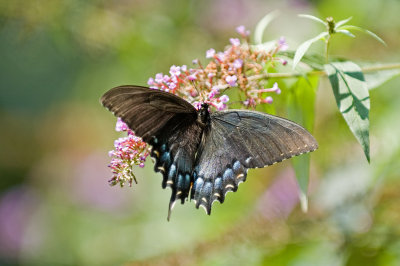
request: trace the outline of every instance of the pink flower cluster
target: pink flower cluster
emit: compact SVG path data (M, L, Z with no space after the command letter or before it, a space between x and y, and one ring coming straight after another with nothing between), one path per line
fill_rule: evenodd
M212 107L218 110L226 109L230 100L225 91L229 89L236 89L238 93L239 103L246 108L254 108L260 104L270 104L274 101L270 93L281 94L277 82L270 88L265 88L257 77L264 73L277 62L286 64L286 61L276 57L277 52L288 49L284 38L281 38L272 50L265 50L249 44L249 32L243 25L236 28L241 38L231 38L229 46L222 52L217 52L212 48L206 51L206 58L211 59L205 67L197 59L192 62L196 66L189 69L186 65L180 66L171 66L169 74L157 73L154 78L149 78L148 83L151 89L158 89L178 95L192 104L196 109L200 109L202 103L206 102ZM136 179L132 172L132 166L138 165L142 168L149 153L149 149L146 143L132 132L125 123L118 119L116 127L116 131L126 131L129 135L114 142L115 149L109 153L111 160L110 166L114 176L108 181L112 185L119 184L123 186L127 183L131 186Z
M145 161L149 154L149 150L146 143L139 137L135 136L134 132L130 130L126 124L119 118L118 119L116 125L116 131L123 131L127 132L128 136L117 139L114 143L114 148L116 148L108 153L111 158L109 166L112 170L113 174L112 178L109 181L110 185L114 185L119 184L122 188L127 182L131 187L134 180L137 184L136 179L132 171L132 167L139 164L139 167L144 167Z
M223 94L227 89L234 88L239 89L240 98L246 98L239 102L247 108L254 108L257 104L272 103L273 99L268 93L281 93L276 83L273 88L265 88L260 84L259 80L251 79L251 77L265 72L267 68L277 61L286 65L286 61L276 57L277 52L288 49L284 38L280 38L275 47L269 51L257 49L248 44L248 37L250 33L244 26L240 26L236 29L241 38L231 38L229 46L222 52L217 52L212 48L206 51L206 58L212 59L204 68L198 59L193 61L197 67L189 69L186 65L180 66L173 65L170 69L168 76L162 73L156 74L155 78L149 78L148 85L153 89L157 89L169 92L178 95L193 104L196 108L200 108L202 102L206 102L211 106L219 110L226 109L229 101L229 97Z

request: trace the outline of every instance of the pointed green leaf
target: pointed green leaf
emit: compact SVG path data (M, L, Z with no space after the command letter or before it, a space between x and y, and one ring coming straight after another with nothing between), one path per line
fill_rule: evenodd
M369 163L370 160L369 133L369 115L370 105L369 92L361 68L353 62L348 61L346 62L337 62L325 65L325 69L329 78L338 107L350 129L361 145Z
M263 35L267 26L269 25L271 21L277 17L279 13L278 11L273 11L264 16L257 24L255 28L254 34L254 38L255 44L261 44L263 43L262 38L263 40Z
M336 29L345 24L353 18L351 17L348 18L340 21L335 24L335 29Z
M299 14L298 16L303 18L307 18L313 20L322 24L325 26L326 26L326 22L325 22L319 18L311 15L303 14Z
M304 126L308 131L312 132L313 128L315 115L314 106L316 94L316 90L318 86L319 78L318 76L311 76L306 79L302 77L295 83L288 98L288 118ZM296 178L299 186L299 196L302 210L307 212L308 206L307 193L309 181L309 174L310 154L304 154L291 159L296 174Z
M368 89L371 90L380 86L391 79L395 77L400 75L400 69L393 69L389 70L383 70L364 74Z
M343 30L341 29L348 30L355 30L360 31L369 35L386 46L386 44L383 39L382 40L379 36L372 32L363 28L357 26L349 25L345 25L343 26L338 28L337 30Z
M318 54L306 54L308 55L304 55L301 60L302 62L308 65L313 69L322 70L324 70L324 66L326 62L326 59L322 56ZM295 54L295 51L287 50L289 51L281 51L276 54L279 56L285 56L291 59L293 59Z
M350 31L342 29L338 30L337 29L336 33L341 33L347 36L355 38L354 37L356 36L350 32Z
M304 42L300 45L296 51L293 61L293 69L295 68L309 48L313 43L321 39L322 39L328 35L328 32L323 32L321 33L315 37Z

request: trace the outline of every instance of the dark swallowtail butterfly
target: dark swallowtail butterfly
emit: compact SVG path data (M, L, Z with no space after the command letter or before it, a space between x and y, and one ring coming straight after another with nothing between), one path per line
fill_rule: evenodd
M201 206L210 214L213 201L224 203L226 192L238 190L238 185L246 179L248 169L264 167L304 153L314 151L319 146L313 136L301 126L291 121L275 116L255 111L237 110L217 111L209 112L208 103L203 103L201 109L197 110L189 103L176 95L166 92L145 87L127 85L114 88L105 93L101 99L101 103L118 117L122 119L131 129L147 143L152 146L151 156L155 158L155 171L163 174L162 188L169 187L173 190L169 205L168 220L175 201L181 200L182 205L188 197L194 201L197 209Z

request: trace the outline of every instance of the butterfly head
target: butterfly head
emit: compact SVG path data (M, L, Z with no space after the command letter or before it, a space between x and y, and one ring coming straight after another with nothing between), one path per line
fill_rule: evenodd
M209 109L209 104L207 103L202 103L200 110L198 112L198 121L201 125L205 125L204 126L208 124L210 118Z

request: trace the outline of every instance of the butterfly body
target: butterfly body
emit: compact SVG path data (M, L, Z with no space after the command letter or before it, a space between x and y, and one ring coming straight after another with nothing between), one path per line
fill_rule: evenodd
M268 166L297 155L315 150L318 144L309 132L294 122L278 117L259 112L242 110L210 111L207 103L203 103L200 109L196 110L193 106L178 96L165 92L137 86L121 86L109 90L101 99L102 104L119 117L139 136L152 147L151 155L155 160L154 170L163 174L162 188L171 187L172 191L169 208L169 214L176 200L180 200L182 204L189 198L195 202L196 208L203 207L209 215L214 201L224 202L226 193L230 191L236 191L240 183L245 181L248 169Z

